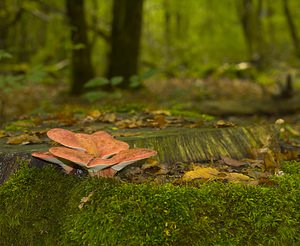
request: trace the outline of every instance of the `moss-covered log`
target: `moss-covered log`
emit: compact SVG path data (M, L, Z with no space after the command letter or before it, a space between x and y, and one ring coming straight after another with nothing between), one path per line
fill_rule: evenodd
M221 156L226 156L237 159L244 158L249 155L249 150L255 148L259 148L266 144L269 138L276 143L276 137L275 128L271 125L255 125L251 126L244 126L224 128L195 128L191 129L183 128L169 128L161 130L146 129L130 130L126 130L126 132L133 131L134 136L128 137L120 137L118 138L129 143L132 148L140 147L141 148L148 148L156 150L159 154L155 157L162 163L170 165L180 162L188 163L191 162L203 162L220 159ZM18 158L24 159L30 159L30 153L37 151L46 151L50 146L46 144L24 145L13 146L5 144L4 139L0 143L0 184L18 167ZM41 166L46 163L32 158L31 162L35 165ZM118 135L120 132L113 132L112 134Z

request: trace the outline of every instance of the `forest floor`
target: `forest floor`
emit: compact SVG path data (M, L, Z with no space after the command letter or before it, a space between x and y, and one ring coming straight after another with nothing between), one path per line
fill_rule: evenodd
M221 119L226 119L236 121L244 120L258 123L263 122L272 122L281 117L291 123L297 122L300 116L300 91L297 87L286 97L280 95L283 89L282 85L278 84L273 84L266 87L249 80L231 79L224 79L187 79L149 80L145 82L145 88L140 90L126 91L115 91L104 95L98 100L90 101L83 98L85 97L72 97L68 95L68 86L64 83L36 84L17 88L7 93L1 91L0 110L0 126L12 120L51 113L54 114L69 114L81 112L88 112L95 109L104 112L130 112L155 111L162 110L172 112L172 114L190 116L209 115Z

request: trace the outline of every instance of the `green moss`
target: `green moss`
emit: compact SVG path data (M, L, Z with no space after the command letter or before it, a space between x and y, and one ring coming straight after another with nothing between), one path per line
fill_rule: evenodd
M68 194L70 190L75 184L75 178L70 176L66 178L64 175L50 168L39 169L23 167L14 175L0 187L0 245L44 245L48 242L55 242L56 238L60 235L60 225L63 218L67 213L67 208L65 205L68 200Z
M115 179L82 178L64 175L51 168L39 169L23 168L0 187L0 240L4 240L1 245L68 245L244 245L300 245L300 164L296 162L288 162L283 167L285 175L274 178L274 186L248 186L236 184L225 184L217 182L206 184L194 184L194 186L176 186L169 184L161 185L145 184L139 185L124 183ZM83 197L87 197L93 191L88 201L84 203L82 209L78 207Z

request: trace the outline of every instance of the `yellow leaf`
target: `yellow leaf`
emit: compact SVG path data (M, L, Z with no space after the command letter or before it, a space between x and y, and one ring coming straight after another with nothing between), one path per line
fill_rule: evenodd
M200 167L196 166L195 165L194 170L186 172L183 176L182 179L185 181L190 181L194 179L216 179L218 178L218 174L220 173L217 169L209 167Z
M228 181L233 182L250 181L252 179L248 176L240 173L228 173L226 177L227 180L228 178Z
M34 135L25 134L21 134L21 135L10 137L8 138L7 143L8 144L17 145L21 144L23 145L31 143L40 143L41 141L38 136Z
M2 138L6 136L6 134L4 130L0 130L0 138Z

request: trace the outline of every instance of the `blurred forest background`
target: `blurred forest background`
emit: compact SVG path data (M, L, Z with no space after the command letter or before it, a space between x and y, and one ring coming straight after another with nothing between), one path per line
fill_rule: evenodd
M169 105L180 99L185 100L180 93L186 91L186 97L195 98L194 102L222 97L249 96L252 92L261 97L269 93L271 98L290 97L300 81L299 75L297 71L300 64L300 1L294 0L116 0L0 0L0 75L1 119L26 110L40 110L53 104L53 95L67 101L67 94L93 103L105 100L106 97L113 97L112 101L121 100L133 101L138 98L138 92L147 88L141 98L149 97L167 101ZM215 88L212 90L204 89L210 86ZM168 93L172 89L174 93Z

